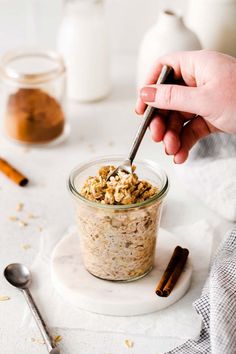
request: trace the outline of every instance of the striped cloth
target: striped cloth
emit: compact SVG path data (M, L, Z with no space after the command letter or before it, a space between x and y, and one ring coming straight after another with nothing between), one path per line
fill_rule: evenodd
M236 136L223 133L219 133L217 134L212 134L198 142L191 151L187 162L181 165L175 165L175 171L182 184L183 184L190 193L194 195L210 209L216 212L229 221L236 222Z
M209 276L200 298L194 304L196 311L202 318L202 329L198 338L189 340L182 345L165 354L236 354L236 226L229 234L220 246L213 262Z
M191 160L208 159L223 159L236 156L236 135L232 135L225 133L216 133L218 134L213 134L206 137L200 140L191 151L189 158Z

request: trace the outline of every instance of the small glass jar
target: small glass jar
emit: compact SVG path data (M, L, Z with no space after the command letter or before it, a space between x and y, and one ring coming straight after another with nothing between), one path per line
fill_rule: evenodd
M87 200L79 193L86 179L90 176L95 176L101 167L107 165L112 165L117 166L125 159L121 157L107 157L102 157L79 166L72 172L69 178L69 189L74 197L76 209L76 216L79 232L82 256L85 267L89 272L97 277L108 280L117 281L129 281L137 279L145 275L150 272L153 266L157 234L161 216L163 200L167 193L168 189L168 179L165 173L158 165L153 162L147 161L135 161L137 174L140 179L145 180L158 188L158 193L149 199L139 203L127 205L105 205L100 203Z
M0 76L3 95L2 100L2 106L4 110L2 122L4 131L8 138L16 142L24 144L40 144L61 142L67 136L69 128L66 122L64 112L65 80L66 80L64 63L60 55L54 52L42 52L20 51L7 52L0 60Z

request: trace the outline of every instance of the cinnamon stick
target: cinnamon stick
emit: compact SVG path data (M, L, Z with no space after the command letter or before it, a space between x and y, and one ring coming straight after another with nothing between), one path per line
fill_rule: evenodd
M175 268L168 281L163 290L163 297L165 297L169 296L174 287L182 272L186 263L189 253L188 249L182 249L181 257L180 258Z
M179 246L177 246L174 251L171 258L163 275L160 281L157 286L156 290L155 291L158 296L163 296L163 290L175 268L181 256L183 248Z
M28 178L23 175L22 173L17 170L5 160L1 158L0 159L0 171L7 176L7 177L20 186L25 186L28 182Z
M182 272L186 263L189 252L188 250L179 246L177 246L174 251L170 261L160 281L157 286L156 291L155 291L158 296L165 297L169 296L174 287Z

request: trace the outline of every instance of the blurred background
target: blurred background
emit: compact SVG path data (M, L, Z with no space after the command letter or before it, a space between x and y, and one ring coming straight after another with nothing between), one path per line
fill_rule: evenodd
M38 143L32 135L32 128L38 134L38 128L32 126L25 114L26 105L29 115L32 110L31 103L33 98L35 112L42 108L42 99L48 99L48 95L54 99L52 112L47 113L48 104L43 105L49 120L54 120L56 104L60 103L63 109L68 99L77 103L96 103L105 99L108 104L115 100L126 101L132 98L129 109L134 106L137 88L141 87L157 58L168 53L184 50L197 50L205 48L219 51L236 56L236 0L39 0L0 0L0 80L2 108L6 112L5 127L8 136L22 143L29 142ZM66 126L64 116L60 125ZM52 122L48 122L47 129L52 128ZM30 97L38 93L40 97ZM23 138L22 133L29 135ZM77 106L76 111L83 108Z
M58 30L63 13L64 0L0 0L0 54L9 49L25 46L36 46L42 49L56 49L56 39ZM105 0L105 12L107 23L107 28L110 41L110 46L112 55L123 54L136 55L142 37L145 32L156 20L160 9L167 8L176 11L184 13L188 1L183 0Z

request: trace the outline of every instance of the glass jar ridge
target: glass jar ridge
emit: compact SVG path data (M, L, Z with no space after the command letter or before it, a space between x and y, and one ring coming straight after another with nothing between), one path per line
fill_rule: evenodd
M9 80L16 83L29 84L37 84L44 83L53 79L58 78L58 76L65 74L66 69L62 57L58 53L51 51L34 51L17 50L13 51L10 51L3 55L0 61L0 74L2 79ZM55 68L36 73L19 72L9 67L9 64L14 62L18 60L23 60L26 58L33 58L35 57L48 60L54 63Z

